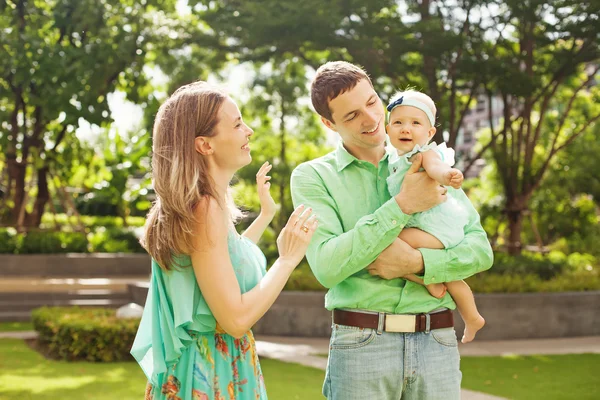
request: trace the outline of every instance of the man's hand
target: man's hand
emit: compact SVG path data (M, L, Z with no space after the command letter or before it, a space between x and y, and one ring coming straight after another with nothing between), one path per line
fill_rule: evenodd
M422 272L424 267L422 256L420 252L412 247L402 240L398 238L380 254L377 259L370 264L367 268L368 272L374 276L378 276L384 279L392 279L406 276L412 274L418 274Z
M400 208L404 214L411 214L424 211L438 205L447 200L447 189L441 186L425 172L419 172L422 162L422 154L417 154L414 159L410 168L406 174L400 192L395 198Z

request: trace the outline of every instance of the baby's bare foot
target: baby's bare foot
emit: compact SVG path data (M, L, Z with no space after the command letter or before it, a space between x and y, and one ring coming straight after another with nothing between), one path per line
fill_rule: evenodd
M445 296L447 290L446 286L442 283L435 283L437 284L432 284L426 285L426 287L429 293L434 297L440 299Z
M477 332L485 325L485 319L480 315L474 319L469 321L465 321L465 328L463 336L461 340L462 343L466 343L470 342L474 339Z

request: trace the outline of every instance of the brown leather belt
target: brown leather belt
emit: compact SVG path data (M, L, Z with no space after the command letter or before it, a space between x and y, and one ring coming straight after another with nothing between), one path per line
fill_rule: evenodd
M439 312L426 314L400 314L374 313L333 309L333 324L375 329L379 332L401 332L405 333L416 332L428 332L431 330L452 327L454 326L452 311L448 309Z

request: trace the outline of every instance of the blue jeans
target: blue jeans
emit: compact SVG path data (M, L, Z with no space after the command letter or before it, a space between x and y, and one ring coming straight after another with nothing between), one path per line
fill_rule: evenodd
M460 370L460 360L454 328L446 328L434 330L427 333L387 333L377 334L376 330L333 324L329 355L323 393L328 400L376 399L381 400L397 400L401 399L416 400L447 400L460 399L460 389L462 374Z

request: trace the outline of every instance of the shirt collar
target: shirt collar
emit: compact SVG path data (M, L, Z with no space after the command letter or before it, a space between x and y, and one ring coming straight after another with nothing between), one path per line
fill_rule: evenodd
M358 161L358 159L352 155L347 151L343 145L343 141L339 140L335 153L337 164L337 171L340 172L354 161ZM385 153L380 161L387 159L389 155L396 150L389 144L389 140L387 136L386 137Z

